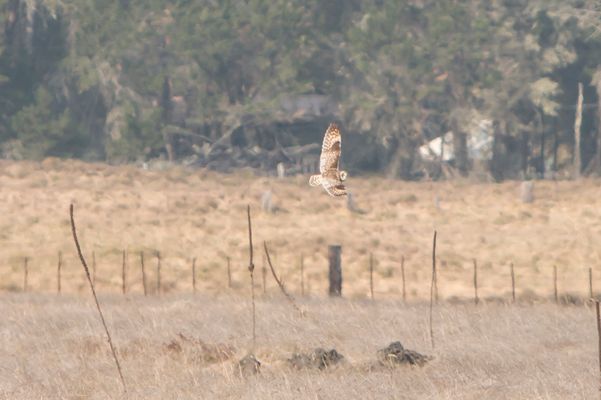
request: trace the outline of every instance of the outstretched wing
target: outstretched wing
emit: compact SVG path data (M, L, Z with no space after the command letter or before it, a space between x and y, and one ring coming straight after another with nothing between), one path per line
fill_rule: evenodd
M321 186L322 184L322 175L311 175L309 181L310 186Z
M341 135L336 123L331 123L325 133L322 148L320 159L320 173L323 173L328 170L333 169L338 170L341 151Z
M343 196L347 195L347 191L345 185L340 182L327 179L322 179L322 185L326 191L330 196L336 197Z

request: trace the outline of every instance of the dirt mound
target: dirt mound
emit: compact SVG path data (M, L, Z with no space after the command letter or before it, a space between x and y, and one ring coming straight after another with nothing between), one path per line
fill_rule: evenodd
M238 362L239 371L242 376L248 376L258 374L260 371L261 364L252 353L247 355Z
M421 354L415 351L405 349L399 341L390 343L386 348L378 350L378 357L381 362L388 365L392 365L405 364L423 366L426 362L430 361L432 357Z
M321 348L317 348L311 353L294 353L291 358L287 360L289 365L297 369L314 368L322 370L338 364L344 360L344 356L339 353L334 349L329 350L325 350Z

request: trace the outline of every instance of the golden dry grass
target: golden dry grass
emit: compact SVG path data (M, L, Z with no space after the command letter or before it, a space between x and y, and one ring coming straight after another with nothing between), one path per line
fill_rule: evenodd
M525 301L513 306L490 301L476 307L468 303L436 306L434 315L437 349L430 349L425 300L429 289L432 230L438 229L439 283L441 298L472 296L472 257L479 259L480 297L509 297L509 263L514 261L520 298L551 295L553 265L559 266L559 292L586 295L589 265L600 276L599 253L594 239L601 229L598 181L562 182L536 182L534 204L522 204L518 197L519 183L481 184L467 182L413 183L363 177L350 179L351 190L364 214L352 214L338 201L307 185L304 176L282 180L256 177L250 171L229 175L175 168L161 172L51 159L40 163L0 163L0 296L0 398L15 399L47 398L92 399L119 398L120 384L74 248L69 228L68 207L73 200L80 239L89 262L95 250L98 263L98 289L133 399L208 398L252 398L547 399L590 399L597 395L598 381L594 312L587 306L526 305ZM261 241L269 241L276 267L308 316L302 319L284 299L268 276L268 295L259 294L257 305L257 357L263 362L262 375L245 379L238 376L236 362L251 349L245 206L251 203L260 281ZM291 370L284 360L297 351L308 352L316 347L335 348L346 357L346 364L327 371ZM423 368L385 368L375 363L377 350L398 339L411 349L436 357ZM344 299L325 301L328 243L343 245ZM151 290L155 283L153 251L162 251L165 296L142 298L138 254L144 249ZM121 249L129 250L129 296L120 296ZM368 253L376 254L376 303L365 299L369 291ZM280 210L273 215L260 212L260 195L270 189ZM299 297L298 257L303 252L310 296ZM409 305L400 304L400 255L405 255ZM63 251L63 296L55 296L57 251ZM29 294L8 292L22 290L22 257L30 257ZM199 295L191 295L190 262L197 257ZM228 291L225 256L231 256L235 289Z
M588 307L541 305L523 307L492 304L476 307L472 305L441 306L434 309L436 349L431 350L427 330L427 306L422 303L405 306L395 301L301 299L301 306L307 310L307 318L302 318L280 297L261 297L257 303L257 357L262 363L262 374L246 378L240 378L236 363L251 348L249 298L235 295L169 295L163 298L130 296L125 299L115 294L101 297L128 384L131 399L180 399L184 398L237 399L555 399L594 399L598 392L598 368L594 311ZM98 399L121 398L119 380L93 304L79 297L18 293L3 294L0 303L0 345L2 349L0 373L0 399ZM346 363L324 371L290 369L285 360L298 351L306 352L316 347L333 348L345 356ZM407 348L435 357L423 367L387 368L376 364L376 351L399 339ZM181 340L180 332L189 340Z
M298 264L301 251L305 256L305 267L310 293L326 293L327 244L340 243L343 247L344 295L361 298L369 294L368 252L376 256L375 289L377 298L400 296L400 257L405 255L408 298L427 298L430 273L431 236L434 229L439 231L438 251L440 271L439 282L441 297L472 296L472 257L479 259L480 297L505 296L509 293L509 262L515 263L518 293L552 294L552 265L558 265L560 292L587 295L588 267L592 267L596 277L601 276L600 251L596 238L601 231L601 191L598 180L536 182L534 204L520 203L518 181L497 184L460 181L428 183L394 181L375 177L351 178L349 184L358 206L367 212L363 215L349 213L343 202L307 185L306 176L281 179L258 177L249 172L225 175L176 167L163 172L143 170L134 166L112 166L50 159L43 162L0 162L0 265L0 288L18 290L22 285L22 256L30 257L30 287L36 291L55 291L57 252L64 252L64 292L76 292L86 288L82 269L78 264L69 230L68 204L74 202L81 242L88 259L95 250L98 262L99 291L120 291L121 250L125 248L130 253L128 279L132 291L141 292L139 251L145 250L150 286L154 284L155 249L163 254L163 279L165 291L190 291L191 258L197 257L199 290L222 291L226 286L225 255L232 256L233 279L237 287L245 287L247 257L245 207L249 203L253 210L259 269L261 265L260 243L267 239L274 254L276 268L292 292L299 292ZM261 194L271 189L278 212L271 214L260 212Z

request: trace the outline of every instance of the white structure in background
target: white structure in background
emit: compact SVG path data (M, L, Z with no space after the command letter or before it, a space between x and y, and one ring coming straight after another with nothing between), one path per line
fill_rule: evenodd
M488 119L482 119L474 122L473 127L468 130L467 145L469 158L476 160L492 160L493 132L492 120ZM424 161L450 161L454 159L453 136L453 132L449 131L442 136L434 139L423 145L419 149L419 154Z
M263 211L269 213L273 213L274 209L273 205L272 194L271 190L267 190L262 194L261 199L261 206Z
M434 139L419 148L419 152L422 159L426 161L449 161L454 158L453 143L453 133L450 131L444 135Z
M534 191L534 182L532 181L525 181L521 183L520 190L520 196L523 203L532 203L534 200L533 189Z
M281 162L279 163L278 163L276 167L277 175L278 178L281 179L285 178L286 174L285 165Z

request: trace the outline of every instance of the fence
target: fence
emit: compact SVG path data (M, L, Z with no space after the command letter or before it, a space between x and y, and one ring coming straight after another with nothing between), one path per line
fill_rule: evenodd
M125 249L121 251L97 249L88 254L93 282L99 292L148 295L165 293L230 290L245 290L248 276L244 258L236 260L229 256L223 258L221 265L203 266L201 258L192 256L185 262L180 255L172 256L170 252L151 249L133 251ZM412 294L418 286L424 294L430 285L429 279L430 267L425 261L422 265L411 265L404 255L399 255L399 269L384 268L385 263L379 262L376 252L366 254L364 276L346 275L343 266L343 252L341 246L330 246L328 255L319 262L321 274L307 274L308 258L301 254L290 255L287 269L275 263L287 285L302 296L318 294L314 288L319 287L326 294L328 285L330 295L344 295L343 274L346 284L362 286L365 298L399 297L404 301L424 301L426 297ZM522 299L533 300L545 299L559 303L578 303L595 296L594 271L592 267L566 271L553 264L542 275L548 275L548 295L536 294L528 285L536 278L527 275L528 267L520 268L512 263L485 268L486 264L473 259L469 268L466 262L464 289L471 285L473 296L463 289L463 296L451 295L445 296L448 301L470 300L477 304L491 299L512 302ZM86 276L74 251L57 250L53 256L36 254L0 261L0 265L5 265L0 274L0 290L54 293L77 293L86 290ZM276 285L270 285L263 260L256 283L260 293L265 294ZM437 268L436 289L443 298L445 289L445 266ZM482 286L492 275L495 279L496 293L487 297L482 296ZM378 283L386 282L386 288L394 287L393 293L378 291ZM579 282L578 288L563 281L567 276ZM55 273L49 273L48 268L54 268ZM417 272L423 277L417 279Z

